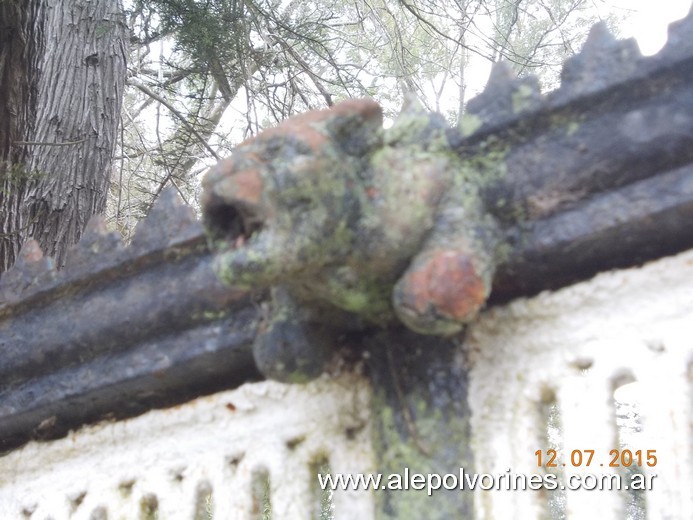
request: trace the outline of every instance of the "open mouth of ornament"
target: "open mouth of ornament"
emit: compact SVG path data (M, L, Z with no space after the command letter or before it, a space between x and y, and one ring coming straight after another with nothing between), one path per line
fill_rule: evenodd
M232 203L223 200L216 195L204 206L204 219L209 231L214 239L224 241L230 249L237 249L242 247L255 236L261 232L264 227L264 219L256 207L239 201Z

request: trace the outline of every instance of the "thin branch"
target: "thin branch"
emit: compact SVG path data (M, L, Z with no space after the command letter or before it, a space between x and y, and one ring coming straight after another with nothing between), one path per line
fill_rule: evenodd
M128 84L137 88L163 105L180 120L183 125L195 136L203 147L218 161L222 159L218 155L209 145L195 129L178 110L162 97L157 94L148 87L136 79L131 77L127 82Z
M11 145L18 146L67 146L80 144L85 143L86 139L76 141L54 142L45 142L23 141L13 141Z

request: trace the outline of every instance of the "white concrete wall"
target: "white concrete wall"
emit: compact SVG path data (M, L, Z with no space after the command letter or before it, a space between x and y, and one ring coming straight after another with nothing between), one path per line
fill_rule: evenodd
M549 448L546 420L541 411L554 395L563 427L556 444L562 449L558 463L567 463L564 472L601 474L617 471L609 466L609 450L618 448L613 389L623 381L636 380L641 391L640 411L644 424L642 433L633 436L633 449L656 450L657 466L643 468L644 473L657 474L651 491L646 492L648 519L693 519L693 398L691 377L693 364L693 250L636 268L600 274L592 280L554 292L515 301L505 307L489 310L470 329L465 346L471 366L470 395L476 472L542 473L534 453ZM520 492L479 492L475 499L480 519L539 518L547 514L548 493ZM574 491L566 493L566 514L569 519L597 518L606 520L627 517L624 507L624 493L601 491ZM569 459L572 450L595 450L592 467L573 467Z
M48 443L32 443L0 459L0 519L138 519L142 518L179 519L208 518L200 515L206 490L212 492L213 518L227 520L259 518L250 490L254 471L265 468L270 476L273 519L315 518L310 512L317 504L315 477L308 472L312 462L325 456L334 472L372 472L368 415L369 390L363 379L352 375L331 380L323 379L305 386L292 386L269 382L250 384L166 410L152 411L134 419L85 428L64 439ZM369 494L334 494L335 519L372 519L373 503ZM158 516L142 515L142 502L157 504Z

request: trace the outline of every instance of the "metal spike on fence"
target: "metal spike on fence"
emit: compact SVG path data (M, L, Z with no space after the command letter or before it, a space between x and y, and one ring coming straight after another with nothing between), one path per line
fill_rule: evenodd
M683 57L689 54L693 48L693 38L690 37L693 33L693 3L687 16L677 21L670 23L668 29L668 39L666 44L659 54L668 58L672 58Z
M30 290L53 278L56 272L53 261L50 257L45 256L38 242L33 239L29 239L24 244L14 265L0 277L0 303L18 301Z
M85 271L99 263L105 255L112 255L122 249L122 245L120 235L116 232L108 232L105 219L102 215L93 215L89 221L86 227L83 235L79 242L74 246L68 252L65 270L69 272L74 271Z
M601 21L592 26L580 54L587 55L591 54L596 55L599 51L614 45L617 41L608 28L605 22Z
M555 95L561 98L570 97L576 94L585 95L602 89L632 76L638 69L642 57L635 39L619 40L615 39L603 21L593 26L580 53L565 61L561 74L561 86Z
M174 187L170 187L163 190L154 204L146 218L137 225L130 248L131 252L138 254L142 254L165 248L171 245L199 237L202 233L202 226L192 208L184 203Z
M493 64L487 85L482 93L468 102L466 112L479 118L482 126L496 126L514 118L518 115L539 108L542 102L542 98L537 78L533 76L518 78L509 64L504 61Z

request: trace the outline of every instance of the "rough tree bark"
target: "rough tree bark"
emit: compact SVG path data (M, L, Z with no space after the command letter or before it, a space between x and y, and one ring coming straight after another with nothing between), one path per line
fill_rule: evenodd
M58 266L64 265L67 249L79 239L90 216L104 210L126 72L127 29L119 0L6 0L0 3L0 171L0 272L7 270L13 263L21 246L27 238L34 237L47 254L54 257Z

